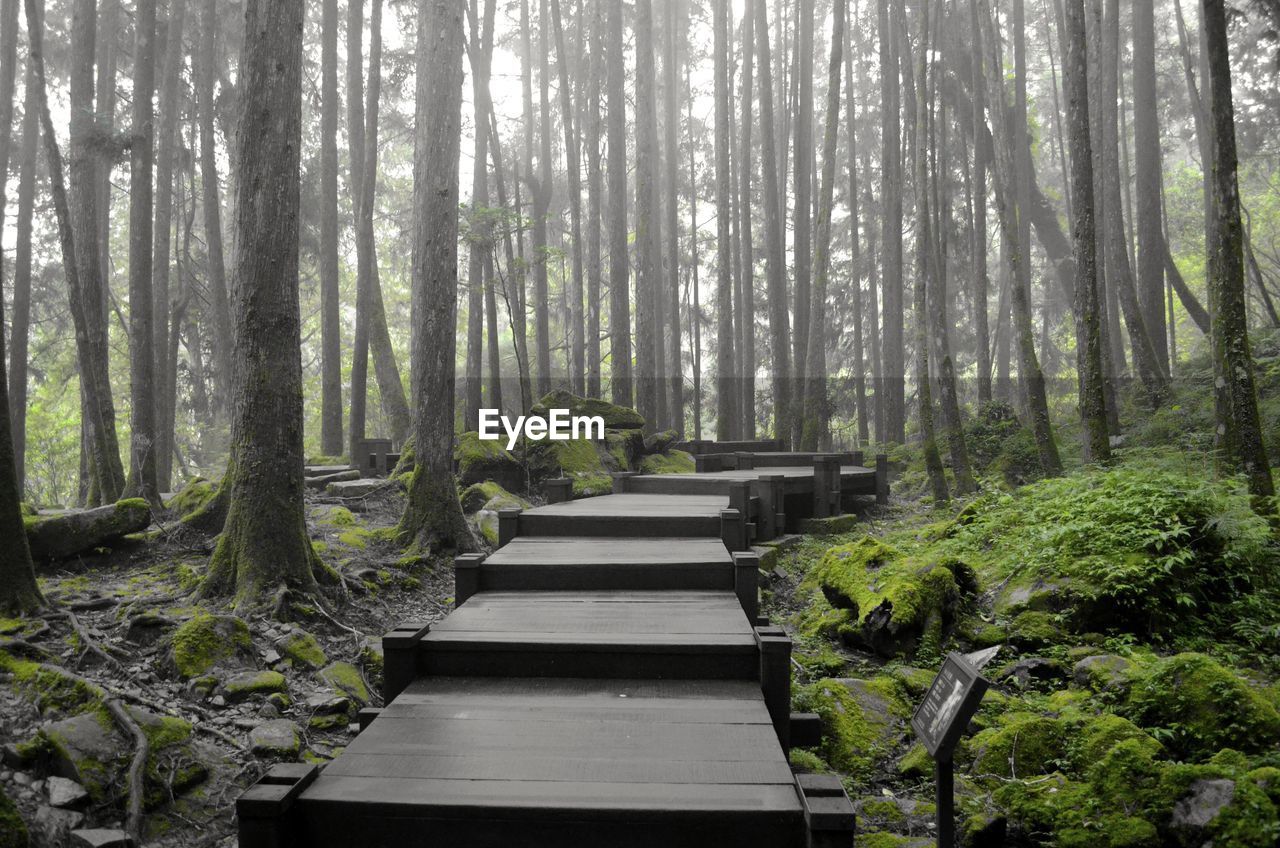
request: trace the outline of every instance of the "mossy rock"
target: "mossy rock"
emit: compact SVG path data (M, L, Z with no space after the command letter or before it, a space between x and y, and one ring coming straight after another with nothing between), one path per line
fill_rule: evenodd
M878 831L874 832L859 832L857 839L857 848L929 848L935 844L933 840L922 837L913 837L886 831Z
M251 668L256 663L248 625L238 617L226 615L215 615L200 612L183 624L169 637L164 665L183 680L205 676L214 668Z
M263 695L286 691L287 683L282 673L270 670L252 672L245 672L232 676L221 685L220 692L232 703L246 700L256 695Z
M870 649L884 656L913 653L922 647L935 654L940 650L943 633L949 626L961 594L958 574L966 584L974 582L967 566L958 562L918 562L876 539L864 537L852 543L831 548L824 553L812 576L825 601L837 612L826 624L827 629L854 645Z
M1107 713L1097 716L1089 716L1080 720L1077 728L1070 735L1068 745L1070 761L1079 772L1084 773L1120 743L1135 740L1137 745L1154 756L1163 755L1163 746L1143 729L1121 716Z
M165 504L180 519L184 519L194 514L216 497L219 484L203 477L195 477L186 483L179 492Z
M531 479L538 482L554 478L565 477L572 481L573 493L576 498L610 493L612 489L611 471L620 469L609 467L612 460L602 443L583 439L562 441L543 440L529 443L527 456Z
M614 471L635 470L645 454L645 442L641 431L632 429L626 430L606 430L604 447L607 455L606 466Z
M933 773L934 767L934 762L922 744L916 743L898 760L897 769L898 774L905 778L918 779L927 777Z
M1132 663L1123 656L1104 654L1094 654L1082 658L1076 662L1073 668L1073 681L1076 686L1095 693L1108 692L1122 693L1128 688Z
M1236 673L1204 654L1184 653L1159 660L1134 674L1133 684L1122 711L1141 727L1160 730L1174 754L1193 760L1200 760L1228 745L1250 754L1270 750L1280 743L1280 714L1277 705Z
M1046 716L1026 714L1016 714L1002 721L999 726L981 731L971 739L969 747L974 754L973 773L980 775L992 775L1000 777L1039 775L1052 773L1066 754L1067 728L1061 720Z
M296 759L301 749L301 739L297 725L288 719L274 719L254 727L249 734L250 748L255 755L265 758L291 760Z
M312 730L323 732L344 729L348 726L349 722L348 716L344 713L330 713L326 714L313 715L308 721L308 728Z
M843 535L857 531L862 522L860 516L852 513L847 513L841 515L822 518L809 517L801 520L799 526L799 532L806 535L823 536Z
M0 790L0 848L28 848L29 842L29 837L27 828L15 805L2 788Z
M1017 615L1010 623L1008 629L1008 642L1022 650L1036 650L1060 643L1068 636L1053 614L1047 612L1034 610L1025 610Z
M58 672L54 666L18 659L0 651L0 668L12 674L15 690L34 705L43 714L54 713L68 715L102 707L99 694L79 681Z
M344 662L334 662L322 669L317 676L324 682L335 689L340 691L362 706L368 705L370 701L370 694L359 670L354 665Z
M665 452L647 455L641 460L638 471L647 474L673 474L678 473L687 474L696 472L696 466L692 454L676 449L671 449Z
M868 680L850 679L824 679L804 687L796 692L793 699L795 710L819 714L822 723L823 737L819 752L824 760L840 771L856 779L869 779L879 761L905 731L905 724L912 711L897 682L886 676Z
M613 404L601 399L580 397L564 390L554 390L540 399L530 410L530 415L547 416L551 409L568 409L571 416L598 416L603 419L605 430L639 430L644 428L645 422L643 417L633 409Z
M505 490L502 486L492 480L469 485L461 494L460 499L464 513L470 515L486 510L496 511L503 508L530 508L530 502Z
M324 667L328 661L327 655L314 636L306 631L297 630L277 641L275 647L282 656L292 661L295 666L308 669L318 669Z
M458 465L459 482L464 486L492 480L508 491L524 491L526 478L524 470L519 461L505 448L503 440L481 440L475 431L460 434L454 455Z

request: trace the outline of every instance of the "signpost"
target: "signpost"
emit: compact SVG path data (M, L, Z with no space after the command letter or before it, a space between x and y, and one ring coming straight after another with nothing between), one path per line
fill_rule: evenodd
M951 652L910 720L915 734L935 761L937 822L937 845L941 848L954 848L954 775L953 754L956 744L964 733L990 685L979 670L995 655L995 648L966 656Z

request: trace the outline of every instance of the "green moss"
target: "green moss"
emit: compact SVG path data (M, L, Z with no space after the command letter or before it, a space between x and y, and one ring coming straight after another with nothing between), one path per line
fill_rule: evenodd
M800 773L814 773L821 774L830 773L830 767L818 753L807 749L793 748L789 754L789 761L793 771Z
M345 662L336 662L327 666L318 673L319 678L327 684L347 695L362 705L367 705L370 700L370 695L359 670L355 666Z
M858 805L862 819L869 819L873 822L882 825L898 825L906 822L906 816L902 809L892 798L872 798L863 801Z
M1019 647L1026 649L1036 649L1059 643L1067 636L1054 615L1044 611L1027 610L1018 614L1011 622L1008 629L1008 640Z
M281 673L270 670L244 673L235 676L225 682L222 688L229 700L243 700L254 695L285 691L287 684L286 680Z
M0 789L0 848L27 848L29 840L28 832L25 824L13 802L4 791Z
M170 639L174 666L181 677L187 679L203 675L222 660L252 649L252 643L248 627L241 619L231 616L216 616L205 613L199 613L178 628Z
M338 535L338 541L342 544L348 547L363 550L367 547L369 540L372 535L371 531L361 527L355 527Z
M531 506L530 502L509 492L498 483L494 481L486 481L470 485L462 492L460 499L465 513L472 514L482 509L496 510L503 508L527 508Z
M691 454L677 449L671 449L665 453L652 454L642 459L638 470L646 474L693 473L696 471L695 462Z
M68 714L76 714L100 707L100 693L88 687L81 682L59 673L52 666L43 666L39 663L21 660L0 651L0 668L12 674L15 688L42 713L53 711Z
M293 661L295 665L305 668L316 669L323 667L328 661L326 654L314 636L304 631L295 631L275 644L281 655Z
M153 751L184 743L192 736L192 724L178 717L166 716L158 716L153 720L139 723Z
M898 774L906 778L925 778L934 772L934 762L923 745L916 742L898 762L897 768Z
M907 848L914 844L918 844L919 840L889 832L874 832L864 833L860 832L857 837L858 848Z
M1072 763L1082 772L1101 760L1113 748L1121 742L1135 739L1139 746L1148 749L1154 757L1163 751L1160 743L1136 725L1123 717L1112 714L1104 714L1099 716L1090 716L1082 719L1078 728L1071 735L1068 746Z
M973 771L979 775L992 775L1000 777L1035 775L1051 773L1066 755L1066 729L1060 720L1045 716L1024 713L1008 716L996 727L986 729L974 736L969 747L974 753Z
M795 710L819 714L823 728L823 739L818 753L838 770L856 779L869 778L880 757L886 753L902 729L902 723L911 711L895 680L882 677L867 681L827 679L821 680L800 689L793 697Z
M580 397L563 390L554 390L543 397L531 408L531 415L547 416L550 409L568 409L571 416L598 416L603 419L606 430L638 430L644 428L645 420L633 409L613 404L601 399Z
M308 721L308 727L313 730L322 731L328 731L341 729L345 729L349 723L348 716L344 713L332 713L330 714L316 715L311 717Z
M856 531L863 521L859 515L850 513L838 516L823 518L805 518L800 521L799 532L806 535L823 536L842 535Z
M333 506L326 511L320 523L335 527L352 527L357 525L358 521L356 517L349 509L339 506Z
M180 518L185 518L195 513L213 500L217 493L217 484L202 477L196 477L189 481L166 505L171 510Z
M1280 742L1280 715L1275 704L1232 671L1206 655L1193 653L1184 653L1160 660L1136 674L1124 712L1138 724L1158 732L1175 754L1194 760L1206 757L1228 745L1250 753L1266 750Z

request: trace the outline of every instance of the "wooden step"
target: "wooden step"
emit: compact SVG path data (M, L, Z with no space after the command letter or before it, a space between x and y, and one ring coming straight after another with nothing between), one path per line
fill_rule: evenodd
M500 678L429 678L414 683L298 796L293 834L305 845L446 846L662 846L675 848L721 845L799 848L805 844L805 810L757 687L750 682Z
M520 514L517 536L567 536L672 538L677 537L719 537L721 525L720 511L728 508L728 496L708 495L674 498L664 495L613 494L549 505L524 511Z
M559 590L733 590L735 586L732 557L718 538L673 540L638 537L610 539L596 538L521 536L484 559L480 569L478 590L482 591Z
M475 595L421 638L416 656L418 674L439 676L612 677L687 679L755 679L759 678L759 656L754 634L737 596L730 592L566 592L542 592L486 592Z

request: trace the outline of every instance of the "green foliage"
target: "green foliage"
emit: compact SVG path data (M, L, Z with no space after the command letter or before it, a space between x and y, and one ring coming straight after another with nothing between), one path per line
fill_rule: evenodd
M1022 483L1040 476L1042 472L1037 451L1031 432L1020 423L1012 406L1006 402L997 400L986 403L965 426L965 436L971 462L978 473L998 476L1011 484Z
M4 791L0 789L0 848L27 848L29 838L27 829L13 802Z
M865 680L824 679L799 689L793 695L793 708L798 711L818 713L823 725L823 740L818 752L825 761L855 779L866 779L871 775L879 759L887 754L902 729L901 723L910 716L910 708L897 682L887 676Z
M201 611L178 628L171 637L171 645L173 664L180 677L190 679L203 675L221 661L242 652L251 651L252 643L247 625L241 619L231 616L215 616Z
M695 462L692 456L685 451L671 449L666 452L648 455L642 459L638 470L646 474L691 473L695 472Z

